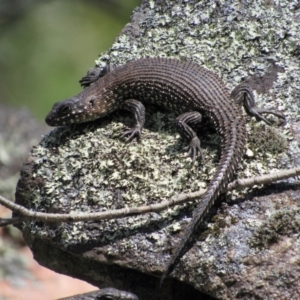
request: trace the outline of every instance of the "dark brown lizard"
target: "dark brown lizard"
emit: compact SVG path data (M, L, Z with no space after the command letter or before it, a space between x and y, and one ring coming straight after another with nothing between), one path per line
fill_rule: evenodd
M138 300L138 298L136 295L129 292L124 291L113 288L103 288L103 289L83 294L62 298L59 300Z
M145 119L145 109L141 101L145 103L154 103L178 114L176 125L181 136L188 140L187 150L193 160L201 154L200 141L195 132L190 126L199 123L202 118L201 114L206 114L213 122L221 138L221 158L214 176L193 215L192 220L188 226L180 242L168 263L161 281L171 272L184 249L193 232L204 219L211 207L230 181L235 173L244 153L246 141L246 132L245 121L241 109L242 104L245 108L246 112L250 115L269 124L269 121L264 118L261 113L273 114L285 120L284 116L279 112L256 108L252 91L247 85L240 85L230 94L219 77L212 72L192 62L184 62L176 59L154 58L143 58L105 72L101 71L94 74L90 74L81 81L82 85L88 86L79 94L64 101L56 103L46 118L46 123L51 126L69 125L73 123L87 122L104 116L118 109L126 109L133 113L135 121L134 126L125 131L123 136L129 136L129 141L135 138L139 140Z

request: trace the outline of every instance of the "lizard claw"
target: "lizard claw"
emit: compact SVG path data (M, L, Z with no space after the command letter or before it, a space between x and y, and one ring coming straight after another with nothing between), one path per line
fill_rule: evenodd
M286 118L281 112L268 110L266 109L254 107L252 111L256 110L255 111L255 113L253 113L257 121L264 121L266 124L271 125L272 125L272 123L266 119L260 114L262 113L271 114L276 116L281 120L279 124L281 126L285 125L286 123Z
M197 156L199 156L202 160L202 153L200 145L200 141L198 137L196 136L191 140L189 145L183 148L183 150L188 152L187 155L191 157L193 162L195 162Z
M129 135L130 136L126 139L126 143L128 143L132 141L135 137L137 140L138 141L140 141L141 137L141 129L139 125L137 125L131 128L127 127L126 126L126 130L122 135L121 133L121 138L123 138Z

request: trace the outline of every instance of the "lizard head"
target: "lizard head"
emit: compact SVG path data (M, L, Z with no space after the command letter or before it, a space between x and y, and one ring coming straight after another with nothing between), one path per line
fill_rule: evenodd
M114 98L109 95L105 90L105 89L100 92L97 92L98 89L88 87L81 92L77 95L71 98L58 102L54 104L52 109L47 116L45 120L49 126L57 126L68 125L77 123L81 123L91 121L102 117L106 115L116 109L115 104Z

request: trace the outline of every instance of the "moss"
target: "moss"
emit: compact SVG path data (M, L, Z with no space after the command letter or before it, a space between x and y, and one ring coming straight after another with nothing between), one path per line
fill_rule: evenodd
M224 228L228 226L227 220L225 220L223 214L221 217L217 215L215 215L212 219L212 223L209 231L215 236L217 236L222 232Z
M286 236L290 237L294 236L299 236L300 220L300 209L294 207L292 208L286 208L281 210L274 213L260 226L256 230L250 242L254 247L263 248L269 248L273 244L278 242L281 237Z
M248 141L249 147L253 150L256 155L261 153L264 157L273 156L277 155L287 150L288 144L287 137L277 129L261 123L252 123L251 129L249 134Z

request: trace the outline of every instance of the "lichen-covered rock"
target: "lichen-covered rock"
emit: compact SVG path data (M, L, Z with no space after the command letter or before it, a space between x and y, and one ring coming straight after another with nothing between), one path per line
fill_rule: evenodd
M171 276L190 285L179 284L176 280L167 282L163 289L158 289L157 284L166 263L181 237L197 202L175 207L159 214L155 213L108 221L61 224L45 224L41 222L22 223L22 230L38 261L54 270L80 278L100 287L112 286L134 292L142 299L198 299L200 291L219 299L295 299L299 297L300 253L299 221L300 215L299 197L295 178L263 189L251 189L227 194L231 205L223 204L219 210L215 209L196 235L196 241L180 261ZM281 168L292 168L300 163L299 135L300 63L300 10L298 1L212 1L144 1L134 12L131 23L126 26L111 48L97 60L97 68L108 64L119 65L133 59L148 56L162 56L194 61L219 74L230 90L243 80L255 89L258 104L269 108L283 111L288 121L284 128L270 127L251 120L248 124L249 139L246 155L240 166L238 178L273 172ZM148 107L147 122L141 143L126 144L119 138L123 124L130 125L127 113L118 112L101 120L90 123L57 128L34 147L23 167L16 194L18 203L35 210L57 213L68 212L92 212L148 204L167 199L176 194L205 188L212 176L218 160L218 137L208 123L198 130L204 149L204 161L193 165L180 150L185 145L173 129L174 114Z

